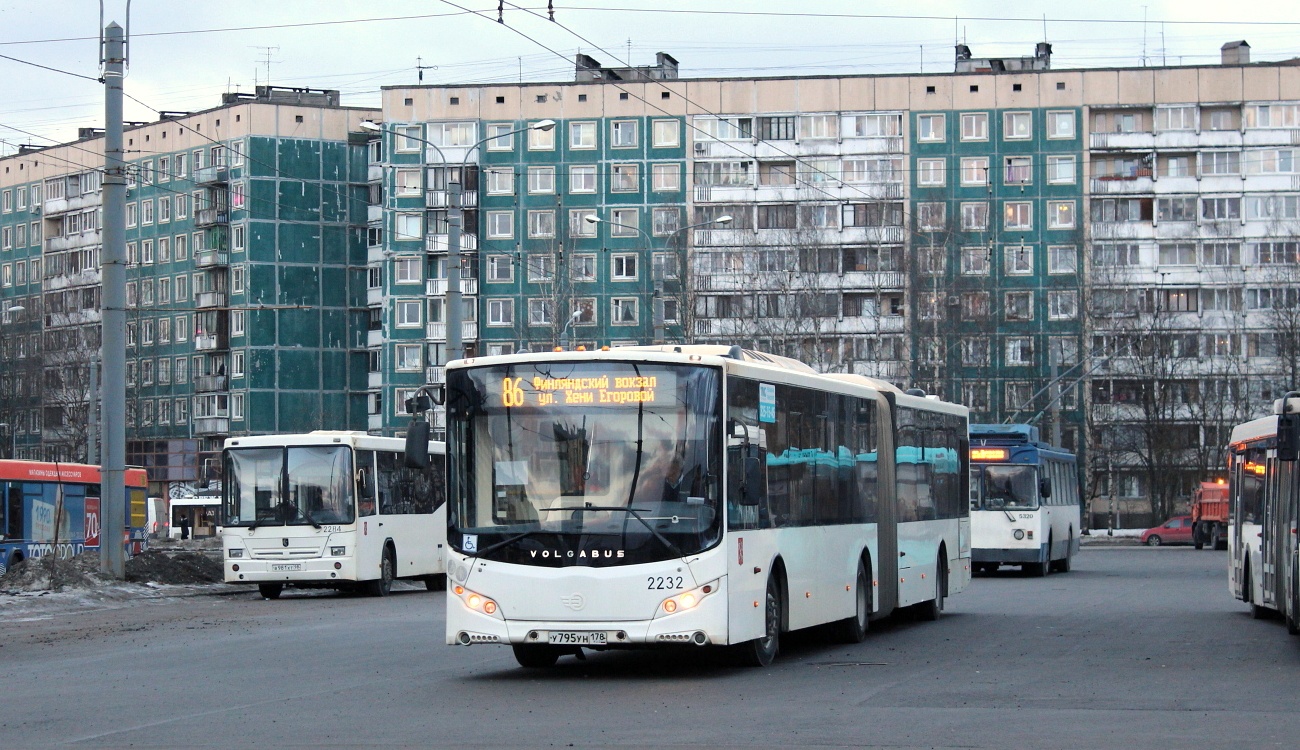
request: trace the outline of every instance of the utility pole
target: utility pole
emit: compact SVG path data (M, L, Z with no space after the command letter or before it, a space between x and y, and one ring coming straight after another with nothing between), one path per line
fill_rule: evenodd
M125 219L126 177L122 146L123 132L122 109L125 56L123 28L111 22L105 29L104 59L105 103L105 170L102 182L103 210L102 239L102 328L104 457L102 465L100 562L102 573L119 580L125 578L124 540L126 511L125 478L126 395L125 372L126 333L125 328L126 274Z
M462 260L461 243L463 216L461 204L463 188L462 181L467 168L463 162L455 181L451 181L450 166L447 167L449 205L448 218L448 254L447 287L445 298L446 339L447 349L446 357L448 362L463 358L462 331L461 264Z
M99 383L98 356L93 354L89 363L88 389L89 393L87 443L87 456L86 463L91 464L99 464Z

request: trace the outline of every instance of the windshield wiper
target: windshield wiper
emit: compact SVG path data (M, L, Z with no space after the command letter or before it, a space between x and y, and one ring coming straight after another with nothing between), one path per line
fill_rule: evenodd
M321 524L316 521L309 510L299 508L295 505L294 507L297 512L309 521L312 526L318 530L322 528Z
M541 532L543 529L531 529L509 537L486 548L470 553L464 553L469 557L480 557L534 534Z
M678 557L686 557L682 551L635 510L631 507L611 506L596 506L588 505L572 510L587 511L607 511L624 512L634 517L658 540Z

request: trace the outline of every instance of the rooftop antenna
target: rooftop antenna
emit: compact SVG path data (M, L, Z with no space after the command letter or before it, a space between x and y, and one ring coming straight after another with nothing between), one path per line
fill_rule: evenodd
M1145 67L1147 60L1147 7L1149 6L1143 5L1143 36L1141 60L1142 66Z
M426 66L422 65L422 57L417 57L417 64L418 82L423 85L424 77L423 70L437 70L438 66L434 65Z
M261 50L265 56L265 59L260 61L265 65L266 76L265 78L267 87L271 85L271 77L270 72L272 61L272 55L281 49L277 46L253 46L253 48Z

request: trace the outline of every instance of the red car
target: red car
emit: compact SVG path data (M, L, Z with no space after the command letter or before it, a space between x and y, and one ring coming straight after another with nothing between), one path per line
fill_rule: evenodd
M1193 521L1190 515L1172 517L1159 526L1144 531L1141 537L1141 541L1144 545L1157 546L1164 544L1191 544L1193 540Z

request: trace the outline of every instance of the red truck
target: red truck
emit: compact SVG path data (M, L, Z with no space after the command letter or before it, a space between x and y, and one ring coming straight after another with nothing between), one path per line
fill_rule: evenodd
M1212 482L1201 482L1193 494L1191 505L1191 515L1193 522L1193 542L1196 549L1201 549L1208 544L1215 550L1226 550L1229 512L1228 486L1223 480Z

